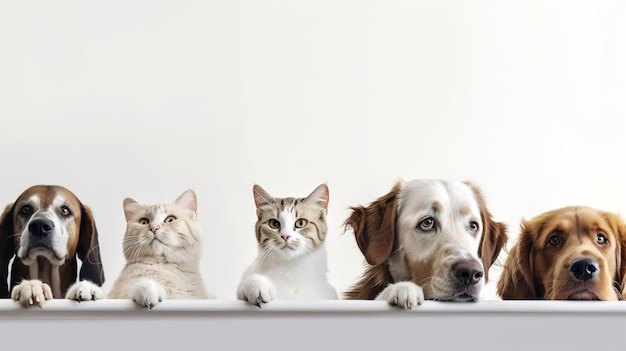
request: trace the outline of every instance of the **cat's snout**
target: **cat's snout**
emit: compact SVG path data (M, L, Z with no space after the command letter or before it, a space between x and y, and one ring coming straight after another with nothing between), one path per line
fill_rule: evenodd
M150 230L152 233L156 233L156 232L159 228L159 226L150 226Z
M285 233L281 233L281 237L286 243L289 240L290 236L290 235Z

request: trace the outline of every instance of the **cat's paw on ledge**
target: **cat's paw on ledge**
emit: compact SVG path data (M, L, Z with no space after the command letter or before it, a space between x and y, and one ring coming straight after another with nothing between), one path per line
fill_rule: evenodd
M79 302L93 300L93 301L103 299L105 295L101 287L87 280L82 280L72 285L68 290L66 294L66 299L74 300Z
M151 279L143 279L135 285L133 296L133 301L149 309L151 309L161 302L166 298L166 293L164 288L159 284L155 281Z
M276 298L276 292L272 283L268 278L258 274L254 274L245 279L240 283L237 294L238 299L246 301L260 308L262 303L267 303Z

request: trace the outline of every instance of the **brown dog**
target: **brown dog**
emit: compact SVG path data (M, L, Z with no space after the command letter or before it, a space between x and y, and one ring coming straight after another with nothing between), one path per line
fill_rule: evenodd
M72 192L61 186L36 185L25 190L14 203L7 205L0 219L0 297L9 297L9 287L6 282L10 274L11 297L25 305L36 303L40 306L44 300L63 297L79 300L104 298L100 287L104 282L104 275L100 256L98 238L95 222L89 208L81 203ZM78 258L81 262L79 278L77 283L77 274ZM10 273L7 265L14 258Z
M400 181L390 191L365 207L359 206L352 208L352 213L346 221L346 228L352 228L358 245L368 264L365 272L360 280L344 294L349 299L374 299L387 301L391 304L409 309L427 299L447 301L476 301L482 299L482 288L488 277L488 271L507 241L506 226L502 223L494 221L478 188L470 183L444 180L419 180Z
M624 238L626 234L626 226L619 215L587 207L572 206L545 212L527 221L523 220L518 240L511 250L505 264L504 270L497 284L497 293L504 299L588 300L618 300L622 297L621 287L624 274Z

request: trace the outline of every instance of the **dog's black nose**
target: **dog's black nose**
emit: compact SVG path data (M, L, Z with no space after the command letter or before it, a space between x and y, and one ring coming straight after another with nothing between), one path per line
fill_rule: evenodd
M32 235L41 237L49 235L54 229L54 223L50 220L41 218L43 219L36 219L31 222L28 227L29 231Z
M594 260L590 258L579 258L572 261L569 266L569 269L575 279L582 281L586 281L596 276L599 271L599 267L598 263Z
M454 273L461 283L465 285L473 285L479 282L484 275L482 267L478 262L474 261L462 261L457 263L454 267Z

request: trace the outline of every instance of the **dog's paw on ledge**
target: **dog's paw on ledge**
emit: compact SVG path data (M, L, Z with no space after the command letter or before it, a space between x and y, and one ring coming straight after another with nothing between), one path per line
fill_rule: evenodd
M49 285L39 280L24 280L13 288L11 295L12 300L17 301L21 306L29 307L34 305L42 309L44 301L53 299L52 291Z

